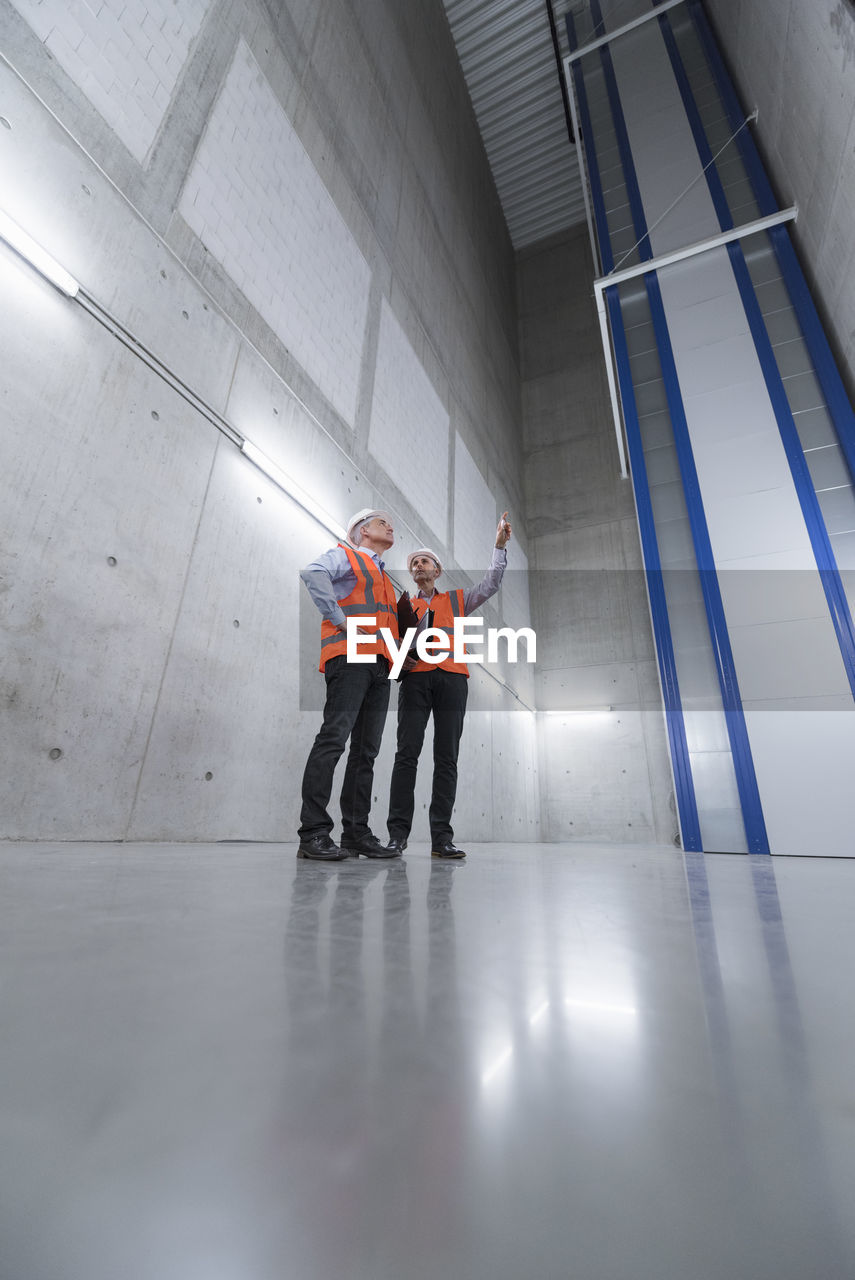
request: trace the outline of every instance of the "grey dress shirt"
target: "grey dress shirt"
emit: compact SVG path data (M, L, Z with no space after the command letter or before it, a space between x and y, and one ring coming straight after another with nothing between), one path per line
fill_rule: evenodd
M490 566L481 581L475 586L464 590L464 616L468 616L498 592L501 585L507 562L507 549L494 547ZM422 619L417 630L423 630L428 624L428 613ZM429 597L419 590L418 597L430 601L437 592L436 591Z

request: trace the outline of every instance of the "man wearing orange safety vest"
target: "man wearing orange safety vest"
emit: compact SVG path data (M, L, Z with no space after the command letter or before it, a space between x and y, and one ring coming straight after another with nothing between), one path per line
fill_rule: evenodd
M398 631L395 593L380 556L394 544L394 530L388 513L367 508L355 514L348 523L347 543L341 542L304 568L300 575L322 617L320 667L326 682L326 699L322 726L315 740L304 771L298 857L331 862L358 855L375 858L397 857L401 851L387 848L370 832L369 821L374 764L380 745L390 694L389 672L392 658L379 630L387 627L397 643ZM350 738L350 747L341 794L342 836L340 848L332 839L333 820L327 811L335 768ZM359 624L361 662L348 663L346 627L348 617L370 618Z
M458 749L464 721L468 688L468 665L454 661L453 649L438 665L407 657L399 689L397 747L391 782L388 824L390 851L399 855L406 847L413 820L414 796L418 762L428 719L434 714L434 771L429 817L432 857L460 860L467 855L454 845L451 818L456 795ZM419 629L434 628L453 636L455 617L469 616L499 590L505 570L511 529L506 511L498 525L491 566L477 587L440 593L434 586L443 569L437 554L428 547L410 553L406 562L419 592L410 601L419 619Z

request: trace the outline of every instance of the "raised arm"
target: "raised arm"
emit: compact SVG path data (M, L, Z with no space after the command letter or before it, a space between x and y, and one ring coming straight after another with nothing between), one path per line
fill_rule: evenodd
M512 528L508 520L507 510L499 520L490 566L478 586L467 589L464 594L464 613L467 617L495 594L500 588L507 562L506 546L511 537Z

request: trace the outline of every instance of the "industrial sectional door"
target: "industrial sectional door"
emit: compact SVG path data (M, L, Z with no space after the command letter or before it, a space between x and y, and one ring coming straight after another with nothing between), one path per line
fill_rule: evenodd
M608 318L644 555L684 848L698 850L829 856L855 855L855 629L851 615L855 601L855 420L778 207L701 6L696 0L652 5L644 0L586 0L566 18L572 53L567 65L590 187L590 220L602 270L597 285Z

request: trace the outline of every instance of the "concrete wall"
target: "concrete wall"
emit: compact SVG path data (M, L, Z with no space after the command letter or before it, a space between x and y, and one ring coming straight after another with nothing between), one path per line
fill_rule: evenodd
M707 8L745 106L760 108L755 134L782 204L797 203L801 212L793 235L851 394L855 398L855 247L852 210L855 205L855 6L851 0L706 0Z
M532 551L532 612L538 639L537 705L539 710L539 766L544 840L672 841L677 832L670 769L631 483L621 478L591 283L594 277L587 230L582 227L518 254L527 519Z
M488 561L497 514L509 507L516 526L508 585L486 618L520 626L528 616L513 255L440 3L222 0L105 2L96 18L82 0L0 0L3 48L13 67L0 66L2 206L77 275L87 292L215 411L274 458L338 521L367 503L391 508L399 530L393 566L418 542L434 545L450 566L477 577ZM294 838L300 773L319 719L314 626L296 570L332 541L330 534L249 464L226 436L79 303L66 300L4 249L0 253L4 366L1 481L4 516L0 586L7 651L2 676L1 836L15 838L185 840ZM524 666L473 674L456 828L459 839L536 838L535 718L500 680L533 706L533 676ZM376 784L375 828L382 833L394 735L394 696ZM431 745L426 742L417 811L426 803Z

